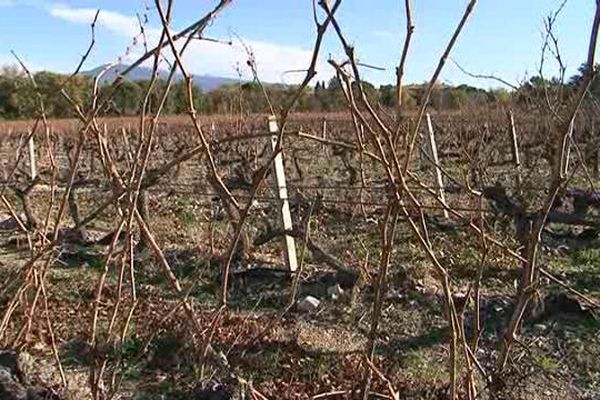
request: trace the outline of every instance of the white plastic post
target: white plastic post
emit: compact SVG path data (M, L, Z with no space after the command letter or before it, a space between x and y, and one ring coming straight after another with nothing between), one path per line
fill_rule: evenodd
M571 147L571 143L574 132L574 128L575 118L573 118L570 123L569 128L569 140L566 146L565 156L564 160L565 164L561 166L563 171L564 175L568 175Z
M34 180L37 176L36 156L35 153L35 145L33 136L32 134L29 138L28 143L29 150L30 170L31 179Z
M433 165L435 172L436 181L439 197L442 203L446 205L445 193L441 169L439 167L439 161L436 143L430 114L428 112L426 116L428 132L427 137L429 152ZM443 212L445 218L449 218L449 214L446 208Z
M599 147L594 150L595 153L593 159L594 164L593 165L593 170L594 178L596 179L600 178L600 147Z
M8 177L8 173L7 168L6 168L8 164L7 157L2 157L3 159L1 163L0 163L2 167L2 179L5 181L7 181ZM8 133L7 137L9 141L12 135L12 129L10 128L8 129Z
M289 205L284 166L282 152L279 152L275 157L274 161L275 179L277 187L277 192L280 203L280 217L284 230L290 230L293 228ZM294 236L284 235L284 248L287 267L293 272L298 268ZM271 133L271 147L274 152L277 142L277 134L279 130L276 117L274 116L269 116L269 133Z
M511 132L512 144L512 156L513 160L512 160L514 164L517 169L516 182L517 187L520 187L522 181L521 174L521 166L519 149L516 129L513 112L509 110L509 116Z
M327 120L324 119L322 123L322 137L325 142L327 139L328 133L327 124ZM322 145L322 149L326 157L327 155L328 157L328 147L326 143L323 143Z

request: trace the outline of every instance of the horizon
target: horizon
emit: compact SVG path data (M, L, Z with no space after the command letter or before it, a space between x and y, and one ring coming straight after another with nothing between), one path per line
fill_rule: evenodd
M8 22L0 27L0 65L13 65L17 62L9 52L13 49L31 70L72 73L91 41L90 26L96 10L100 9L96 32L96 43L82 70L89 70L117 61L128 64L144 51L137 16L148 21L144 28L149 42L156 41L160 33L158 17L150 5L141 0L126 2L92 0L51 2L36 0L0 0L0 8ZM284 6L274 0L266 0L258 8L250 2L234 2L207 30L210 39L233 42L232 46L210 41L195 41L184 59L191 73L197 75L232 79L251 80L251 75L245 63L247 56L243 46L249 47L255 56L261 80L274 84L296 84L302 74L288 72L307 68L315 34L311 1L293 1ZM559 8L563 0L532 0L525 4L516 0L508 0L502 5L482 2L478 4L438 82L452 86L467 85L484 89L508 88L494 80L474 78L461 71L453 61L473 74L493 75L516 85L539 73L544 18ZM395 71L405 34L405 17L401 2L382 0L379 7L364 9L358 0L345 0L338 11L341 27L355 47L360 61L385 70L363 69L364 78L376 86L395 84ZM465 1L437 4L432 0L413 1L415 32L406 71L405 83L418 85L428 81L466 5ZM585 58L587 35L591 21L591 5L566 1L554 28L566 68L566 78L572 76ZM327 63L327 58L344 59L336 36L330 32L325 37L314 81L327 81L333 76L332 69ZM194 16L204 14L214 3L206 1L198 8L190 1L178 3L173 11L173 29L178 30L187 25ZM549 78L557 75L556 63L548 59L543 75ZM42 41L53 34L56 39L49 43ZM26 18L32 24L22 24ZM136 45L131 45L137 35Z
M504 86L502 87L489 87L473 86L463 83L459 83L455 85L451 85L445 82L437 82L435 86L442 86L452 88L458 88L461 86L466 86L481 90L490 91L507 90L509 93L513 88ZM252 78L238 80L238 78L232 78L209 74L197 74L193 73L191 77L210 78L226 80L232 81L220 85L219 87L233 84L233 82L247 83L252 82ZM112 64L103 64L79 71L77 75L90 76L94 76L100 70L108 67ZM403 88L420 87L428 84L428 82L408 82L403 84ZM293 87L299 85L299 83L265 82L260 83L271 86L282 85ZM51 71L53 70L42 69L33 72L36 73L50 73L63 75L67 75L70 73ZM122 63L111 67L106 71L111 71L117 68L127 68L132 64ZM323 83L327 84L329 80L312 80L308 86L313 87L319 83ZM375 84L373 85L380 90L383 86L395 86L395 82L389 83ZM18 63L13 64L6 64L0 65L0 67L6 66L22 70ZM131 73L125 78L134 82L142 82L150 79L130 79ZM163 65L157 69L161 72L168 72L168 68ZM175 80L178 80L182 76L180 71L175 71ZM150 70L150 66L143 65L135 68L132 72L139 68ZM365 79L363 82L369 84L373 83ZM334 78L333 75L330 79ZM109 81L111 78L107 78Z

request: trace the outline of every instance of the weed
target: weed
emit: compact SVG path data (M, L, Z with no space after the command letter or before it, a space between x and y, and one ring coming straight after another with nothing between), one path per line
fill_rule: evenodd
M410 376L414 379L423 381L434 382L438 382L444 379L447 374L444 368L444 365L439 362L431 351L426 349L420 349L418 350L409 350L406 354L402 362L406 372Z

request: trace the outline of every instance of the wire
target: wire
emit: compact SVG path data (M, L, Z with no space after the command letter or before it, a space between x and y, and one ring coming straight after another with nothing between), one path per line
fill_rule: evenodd
M160 187L156 186L147 189L148 191L158 193L194 194L198 196L218 198L220 193L196 190L197 184L191 183L173 183L175 184L164 185ZM299 186L287 186L288 191L292 191L296 189L323 190L354 190L383 191L388 190L386 186L357 187L351 186L344 187L336 186L307 186L301 185ZM327 204L334 204L354 206L362 206L387 207L389 203L373 201L361 201L326 198L322 197L320 201ZM437 210L449 210L466 212L491 213L496 213L496 211L489 209L450 206L447 208L440 205L420 205L420 209ZM252 200L267 202L280 202L281 198L270 196L252 196L239 194L234 197L243 200ZM110 190L110 186L91 186L86 187L79 187L78 190L82 190L96 192L104 192ZM435 187L414 187L410 190L435 190ZM64 187L59 187L58 190L64 190ZM406 208L414 208L411 205ZM276 187L271 186L271 188L276 189Z
M382 202L360 201L320 198L319 201L323 203L332 204L337 204L359 206L387 207L390 204ZM192 190L179 190L173 187L167 188L151 189L151 191L158 192L172 192L180 194L192 194L207 197L219 197L218 193L196 191ZM269 196L257 196L253 197L246 195L238 195L234 198L248 200L252 199L257 201L272 202L279 202L283 200L281 198ZM449 208L454 211L473 212L495 213L495 211L490 209L473 208L465 207L450 207ZM420 208L434 210L445 210L446 208L442 206L432 205L421 205ZM406 207L410 209L415 208L411 206Z

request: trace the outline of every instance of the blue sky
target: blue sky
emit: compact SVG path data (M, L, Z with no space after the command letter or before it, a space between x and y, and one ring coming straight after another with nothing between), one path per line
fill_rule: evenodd
M151 40L156 37L159 27L156 14L152 10L153 0L0 0L0 64L15 63L9 51L13 49L35 70L71 71L89 44L89 24L96 8L101 9L96 46L86 65L90 68L114 61L121 55L126 63L142 50L140 45L124 54L138 31L135 15L150 7L147 30ZM194 73L236 77L236 65L240 65L242 74L247 77L249 73L244 66L245 54L240 43L240 39L255 53L261 77L264 81L293 83L302 76L283 72L307 67L314 37L311 0L235 0L207 31L209 37L225 40L234 39L234 46L204 42L196 43L185 58L190 70ZM494 74L514 83L535 74L539 66L544 18L559 6L562 0L480 0L451 57L473 73ZM376 84L392 83L405 33L403 0L344 0L337 17L362 62L383 67L385 71L364 70L365 77ZM407 67L406 82L423 82L429 78L466 5L467 0L413 0L416 30ZM562 56L571 75L585 58L595 0L569 0L556 25ZM215 4L217 0L175 0L173 25L177 30L192 22ZM318 79L327 80L333 73L325 61L331 56L341 61L342 51L332 31L325 40L318 68ZM441 80L451 84L467 83L482 86L498 86L493 82L473 79L465 75L449 62ZM548 64L545 74L549 76L556 73L556 65Z

